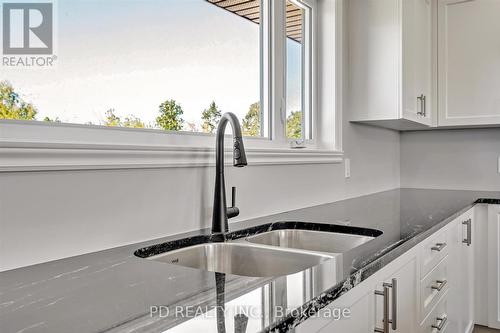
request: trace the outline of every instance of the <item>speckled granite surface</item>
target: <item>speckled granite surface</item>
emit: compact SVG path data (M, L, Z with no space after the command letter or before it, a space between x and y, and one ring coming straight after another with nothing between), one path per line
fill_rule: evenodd
M383 233L372 241L312 268L288 276L268 278L247 277L202 271L140 258L134 255L135 251L148 246L163 252L166 242L187 237L186 245L190 245L190 240L205 239L210 230L199 231L70 258L0 273L0 333L65 332L234 332L235 324L242 326L242 313L249 316L245 332L270 331L286 331L300 323L434 232L477 203L500 204L500 192L399 189L233 224L229 228L240 238L246 235L241 230L249 228L259 231L264 223L266 230L273 227L269 223L292 221L322 223L356 227L378 230Z

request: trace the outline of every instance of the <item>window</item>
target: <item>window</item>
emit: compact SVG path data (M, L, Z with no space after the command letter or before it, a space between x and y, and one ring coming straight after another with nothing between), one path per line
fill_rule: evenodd
M245 135L261 136L260 117L260 1L254 1L224 9L215 1L193 0L97 1L76 0L58 2L58 58L53 68L23 69L16 67L6 67L1 84L2 101L10 108L18 106L19 110L5 110L0 117L55 122L213 133L221 114L226 111L232 111L242 119Z
M0 81L0 141L23 142L23 146L58 144L98 147L129 147L179 150L189 146L190 151L205 152L213 148L213 134L223 112L234 112L240 120L249 151L271 148L280 154L289 153L291 148L310 148L308 154L323 163L325 155L316 155L323 149L325 154L339 151L340 133L338 129L336 73L340 61L335 60L338 39L336 29L342 25L331 21L343 1L289 0L120 0L99 1L76 0L54 2L54 15L57 19L53 66L37 67L7 65L3 60ZM320 64L320 59L327 59L329 63ZM294 163L303 159L295 156ZM322 76L316 75L320 66ZM320 21L318 15L328 18ZM321 27L323 34L315 32ZM189 164L187 159L179 165Z
M312 139L312 121L311 98L312 94L311 77L312 66L311 55L312 22L311 17L311 8L299 1L287 0L286 5L286 33L287 37L286 42L286 137L292 139L308 140Z

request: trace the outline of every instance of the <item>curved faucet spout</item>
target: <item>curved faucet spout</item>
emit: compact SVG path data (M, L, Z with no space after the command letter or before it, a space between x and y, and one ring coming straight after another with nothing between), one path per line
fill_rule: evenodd
M233 147L233 165L237 167L242 167L247 165L246 156L242 137L241 128L237 117L232 113L229 112L224 114L221 118L217 128L216 137L217 142L216 151L216 162L219 167L217 173L224 172L223 165L224 167L224 135L228 121L231 125L233 133L233 138L234 142Z
M241 132L241 128L237 117L232 113L226 113L221 117L216 134L216 178L215 183L212 228L212 233L224 233L228 232L228 217L230 218L239 215L239 209L233 205L230 209L230 216L228 216L228 209L226 203L224 169L224 136L227 123L231 124L233 135L233 165L237 167L243 167L247 165L246 155Z

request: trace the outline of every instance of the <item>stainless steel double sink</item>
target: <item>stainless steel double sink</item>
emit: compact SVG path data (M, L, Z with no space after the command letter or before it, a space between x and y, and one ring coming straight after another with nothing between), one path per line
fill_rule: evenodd
M292 229L281 229L261 233L227 242L205 243L187 247L148 257L151 260L214 272L255 277L268 277L279 276L296 273L320 264L359 246L375 238L375 237L335 232Z

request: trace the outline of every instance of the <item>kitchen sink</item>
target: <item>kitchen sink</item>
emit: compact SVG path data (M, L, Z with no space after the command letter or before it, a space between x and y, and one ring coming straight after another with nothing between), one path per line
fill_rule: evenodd
M239 230L225 234L225 242L220 241L214 234L199 235L141 248L134 252L136 256L150 260L213 272L217 272L243 276L260 277L274 277L288 275L309 269L315 270L319 269L325 274L334 278L342 272L343 253L369 242L382 234L379 230L354 227L350 226L298 221L285 221L265 224ZM186 247L186 243L194 244Z
M209 243L201 244L167 252L159 255L149 257L148 259L182 266L216 272L245 276L260 277L269 277L286 275L295 273L312 267L322 263L332 258L332 256L312 253L303 253L299 251L288 251L281 248L270 248L248 244L224 242L226 243Z
M326 252L331 254L336 253L344 253L373 239L374 237L350 234L330 232L316 231L293 229L286 229L282 230L275 230L248 237L246 241L253 243L284 248L288 248L311 251Z

